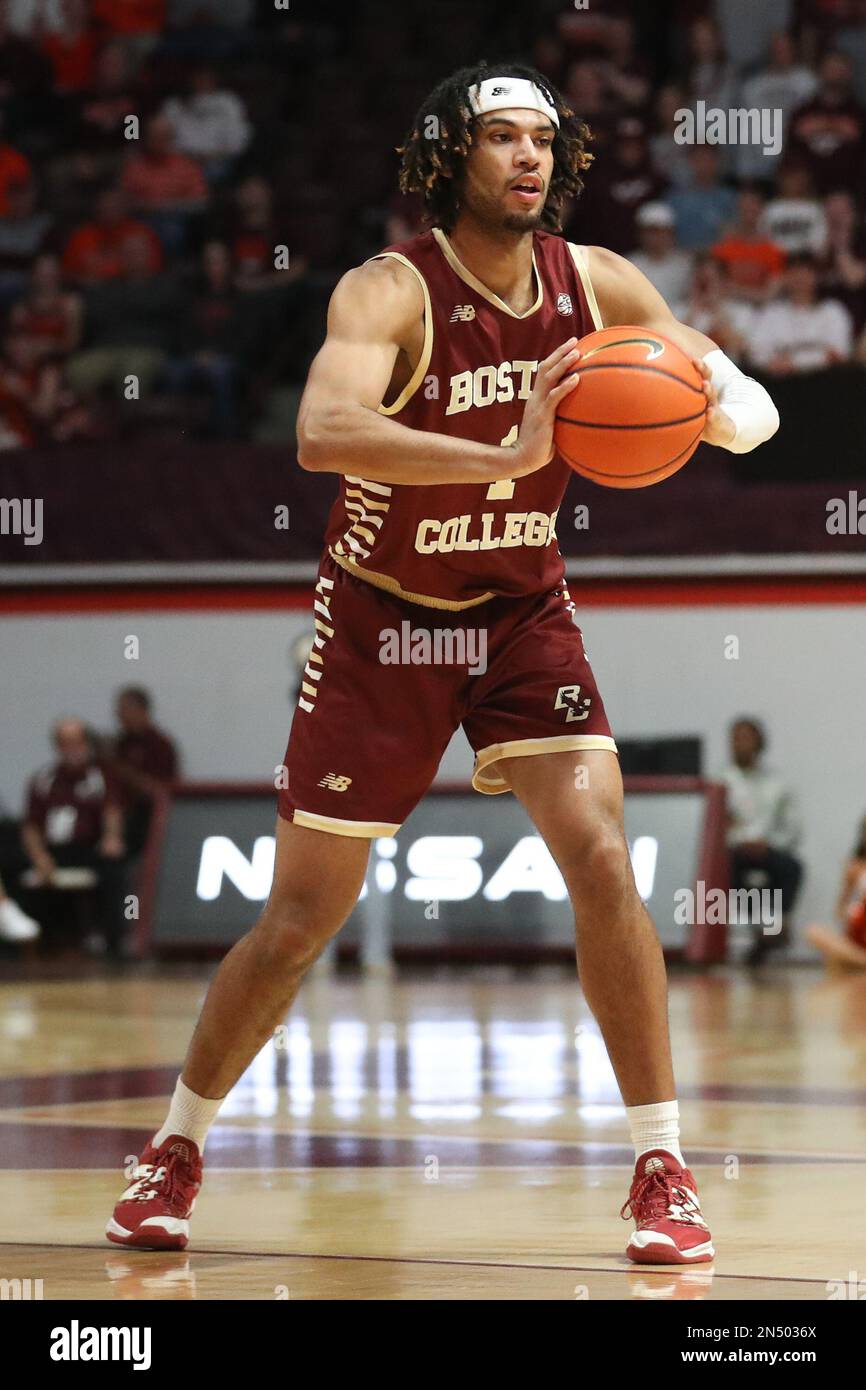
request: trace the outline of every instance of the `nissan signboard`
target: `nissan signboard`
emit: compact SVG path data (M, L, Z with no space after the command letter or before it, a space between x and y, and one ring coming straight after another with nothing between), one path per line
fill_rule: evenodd
M562 876L519 802L513 796L481 797L469 788L432 788L394 837L374 838L363 892L339 940L356 944L363 934L375 936L379 950L412 948L448 954L477 949L491 956L520 949L572 948L574 920ZM272 788L197 784L182 786L161 808L154 827L144 891L140 942L144 948L228 947L253 923L268 893L273 872L275 800ZM724 880L722 789L695 778L628 778L624 820L638 890L654 918L665 948L698 959L717 958L724 949L723 935L681 924L675 911L678 892Z

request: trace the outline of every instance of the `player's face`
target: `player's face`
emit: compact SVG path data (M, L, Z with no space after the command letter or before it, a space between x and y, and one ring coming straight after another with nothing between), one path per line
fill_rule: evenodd
M540 224L553 170L553 141L556 127L539 112L520 109L506 109L480 118L476 125L472 150L467 162L461 204L481 222L496 230L530 231Z

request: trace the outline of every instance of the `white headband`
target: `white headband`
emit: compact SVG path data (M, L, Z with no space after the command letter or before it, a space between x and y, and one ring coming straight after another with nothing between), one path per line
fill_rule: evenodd
M506 108L526 108L538 110L548 116L555 126L559 127L559 117L554 107L536 84L524 78L503 77L486 79L468 90L470 106L475 116Z

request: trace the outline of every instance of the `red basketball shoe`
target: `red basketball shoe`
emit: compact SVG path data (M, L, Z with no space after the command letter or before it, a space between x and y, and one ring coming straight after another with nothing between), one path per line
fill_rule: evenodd
M198 1148L190 1139L171 1134L156 1151L149 1142L132 1174L132 1181L117 1204L106 1228L107 1239L120 1245L151 1249L185 1249L188 1243L190 1217L201 1185L202 1163Z
M637 1161L628 1199L620 1212L624 1220L633 1215L636 1227L626 1251L627 1256L636 1263L669 1264L699 1263L712 1260L715 1254L709 1230L702 1216L695 1179L689 1170L681 1166L671 1154L660 1148L643 1153Z

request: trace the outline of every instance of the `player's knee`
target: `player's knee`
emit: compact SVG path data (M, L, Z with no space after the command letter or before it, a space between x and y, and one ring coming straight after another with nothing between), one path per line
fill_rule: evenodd
M271 900L255 929L263 947L279 966L303 970L313 963L340 925L315 897Z
M633 882L626 839L620 827L603 823L595 827L575 853L569 867L568 878L570 887L578 892L582 898L605 898L625 892Z

